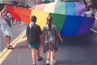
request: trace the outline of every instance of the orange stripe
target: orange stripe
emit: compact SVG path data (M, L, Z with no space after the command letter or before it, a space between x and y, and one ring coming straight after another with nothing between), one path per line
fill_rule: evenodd
M88 5L88 6L92 4L91 1Z
M35 9L33 10L37 10L44 11L44 8L46 4L42 4L35 6Z
M29 24L31 21L30 19L31 11L32 10L28 9L18 7L8 6L7 4L7 8L9 12L12 16L13 18L17 20L22 21L25 23Z

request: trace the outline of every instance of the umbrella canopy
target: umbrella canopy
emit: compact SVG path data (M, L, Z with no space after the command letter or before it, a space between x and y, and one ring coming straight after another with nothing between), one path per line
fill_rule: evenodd
M60 34L64 36L73 36L82 34L87 33L93 26L95 18L94 20L94 18L86 17L79 16L69 15L64 15L55 13L51 13L37 10L34 10L22 8L10 6L7 6L7 10L8 9L10 14L11 14L13 18L24 22L25 23L29 24L31 22L30 18L32 18L30 17L34 15L38 18L37 19L36 25L37 23L41 28L43 31L43 27L46 25L47 21L47 17L49 16L52 16L53 19L52 24L56 25L57 28Z
M83 16L85 16L85 9L84 11L85 6L84 3L80 2L56 2L58 3L54 2L53 3L43 4L37 5L30 8L30 9L34 10L38 10L51 13L55 13L59 14L70 15Z

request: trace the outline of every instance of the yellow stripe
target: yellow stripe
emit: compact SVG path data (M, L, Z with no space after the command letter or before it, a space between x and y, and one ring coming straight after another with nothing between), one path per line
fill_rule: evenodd
M26 38L28 37L24 38L22 37L26 35L26 30L25 30L21 37L19 39L16 43L19 43L28 39Z
M2 52L1 52L2 54L0 54L0 64L2 64L2 63L10 53L13 50L7 50L7 48L4 49ZM23 35L22 34L25 34L25 32L26 30L23 31L19 36L11 43L11 46L13 44L13 46L16 46L16 43L15 42L17 42L17 41L19 37L22 37ZM7 52L6 52L7 51ZM5 52L6 52L6 53ZM5 54L4 54L5 53ZM3 55L3 56L2 55ZM1 57L2 56L2 57Z
M47 12L54 13L54 9L55 9L56 2L52 3L50 3L45 5L44 11Z
M43 27L46 25L47 21L47 17L49 16L49 13L47 12L45 12L37 10L32 10L31 15L31 16L35 15L37 18L36 24L38 24L41 28L43 31Z
M51 52L51 59L50 57L51 61L50 59L50 65L52 65L52 50Z

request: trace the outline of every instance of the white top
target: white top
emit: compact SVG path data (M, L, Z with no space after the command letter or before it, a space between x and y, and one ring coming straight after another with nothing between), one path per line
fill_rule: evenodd
M29 24L30 28L32 28L34 24L34 22L32 22Z
M91 17L92 13L92 11L87 11L89 12L85 12L86 16L87 17Z

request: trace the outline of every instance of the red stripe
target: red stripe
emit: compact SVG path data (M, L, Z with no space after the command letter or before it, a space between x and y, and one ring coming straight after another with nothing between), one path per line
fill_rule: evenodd
M17 20L22 21L25 23L29 24L31 22L30 18L31 12L31 10L29 9L22 8L10 6L7 5L7 8L9 12L12 16L13 18Z

